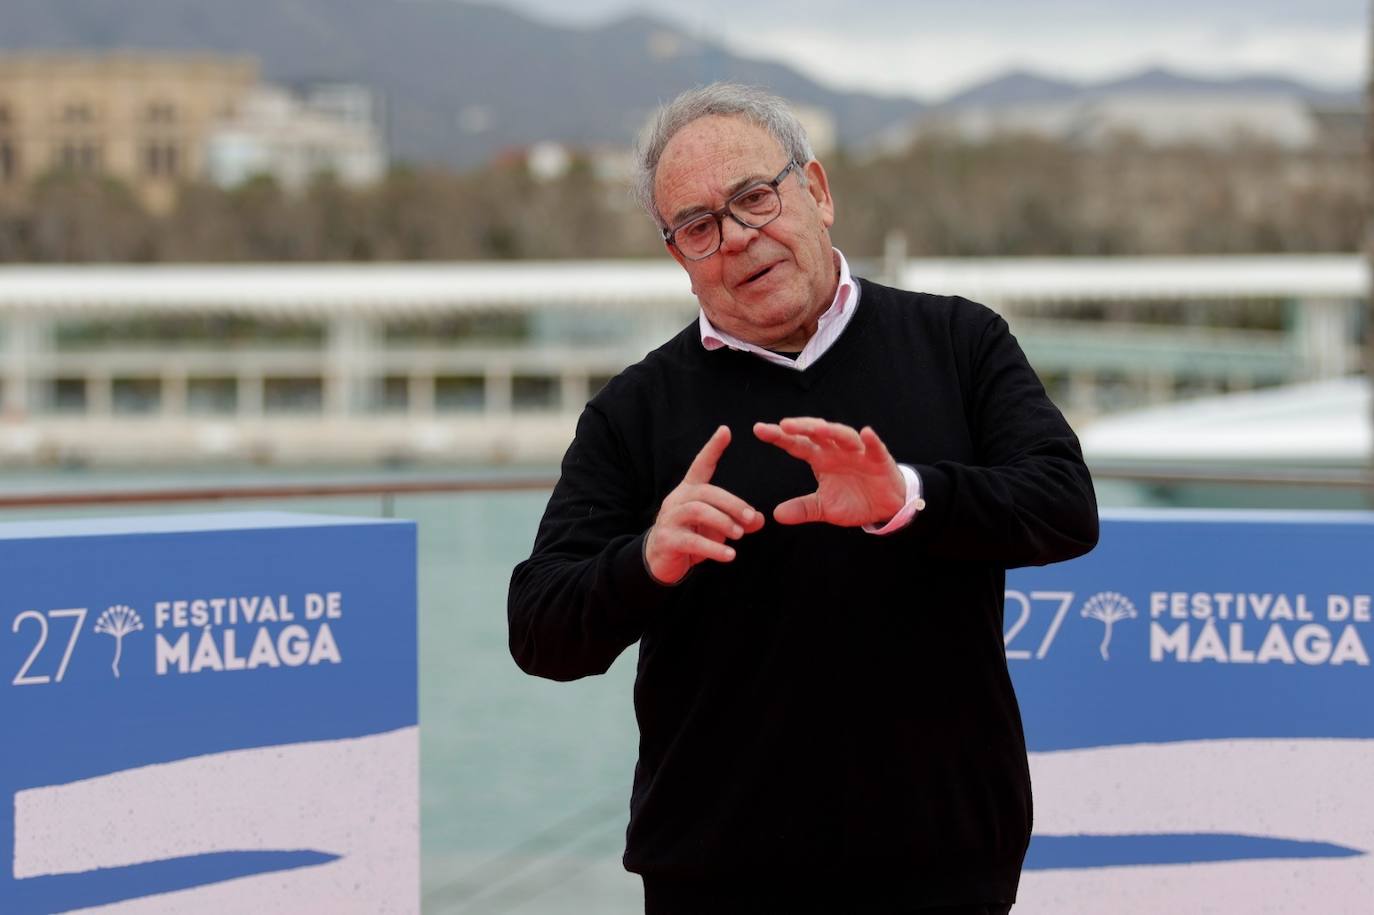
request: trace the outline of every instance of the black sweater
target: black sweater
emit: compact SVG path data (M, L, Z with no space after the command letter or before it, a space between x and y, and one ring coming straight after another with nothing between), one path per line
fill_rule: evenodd
M627 645L640 641L635 704L641 735L624 864L652 889L697 884L804 888L837 887L845 899L862 886L889 904L905 906L1012 902L1031 828L1031 796L1021 721L1003 654L1004 569L1067 559L1090 550L1098 537L1094 493L1076 438L1047 396L1001 317L968 300L909 293L863 281L858 309L839 341L801 373L728 348L706 352L694 324L613 380L586 406L530 556L514 570L508 605L511 652L524 671L561 681L604 672ZM927 506L908 527L888 537L821 524L786 527L771 520L774 505L816 488L809 466L754 438L752 424L808 415L875 429L897 460L918 469ZM769 516L764 529L739 541L733 563L702 562L676 587L660 587L645 572L641 543L664 496L680 482L692 458L722 422L734 435L712 480Z

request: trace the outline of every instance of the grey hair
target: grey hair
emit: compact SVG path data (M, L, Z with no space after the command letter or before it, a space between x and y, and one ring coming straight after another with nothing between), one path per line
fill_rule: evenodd
M717 82L683 92L666 105L660 107L640 135L635 154L634 194L639 203L659 225L663 224L654 199L654 185L659 161L666 146L676 133L699 118L710 116L739 117L764 129L773 136L790 158L803 166L814 158L812 148L803 127L784 99L758 88L734 83ZM806 183L805 171L796 172L802 186Z

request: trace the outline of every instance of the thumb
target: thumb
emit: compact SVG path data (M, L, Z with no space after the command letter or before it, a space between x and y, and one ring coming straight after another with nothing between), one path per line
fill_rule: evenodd
M774 518L778 523L788 525L816 522L823 520L818 491L810 494L790 499L779 504L774 510Z

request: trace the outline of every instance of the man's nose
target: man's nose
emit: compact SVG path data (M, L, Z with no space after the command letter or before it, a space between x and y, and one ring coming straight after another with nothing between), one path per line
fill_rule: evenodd
M722 220L721 229L721 248L728 253L743 250L758 233L758 229L748 227L728 216Z

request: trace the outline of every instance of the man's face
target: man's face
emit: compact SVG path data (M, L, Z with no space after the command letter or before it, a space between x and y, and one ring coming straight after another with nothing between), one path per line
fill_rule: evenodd
M670 244L668 250L690 275L693 290L712 325L744 341L771 348L799 351L815 330L817 317L831 304L837 283L837 268L828 232L835 215L824 170L815 160L802 164L808 181L804 189L795 174L789 174L778 187L782 203L781 216L759 229L749 229L727 217L723 220L720 250L701 261L688 261ZM696 120L672 136L660 159L654 186L656 209L666 225L675 226L695 213L721 208L729 197L751 183L771 180L787 165L787 154L767 131L739 118L711 116Z

